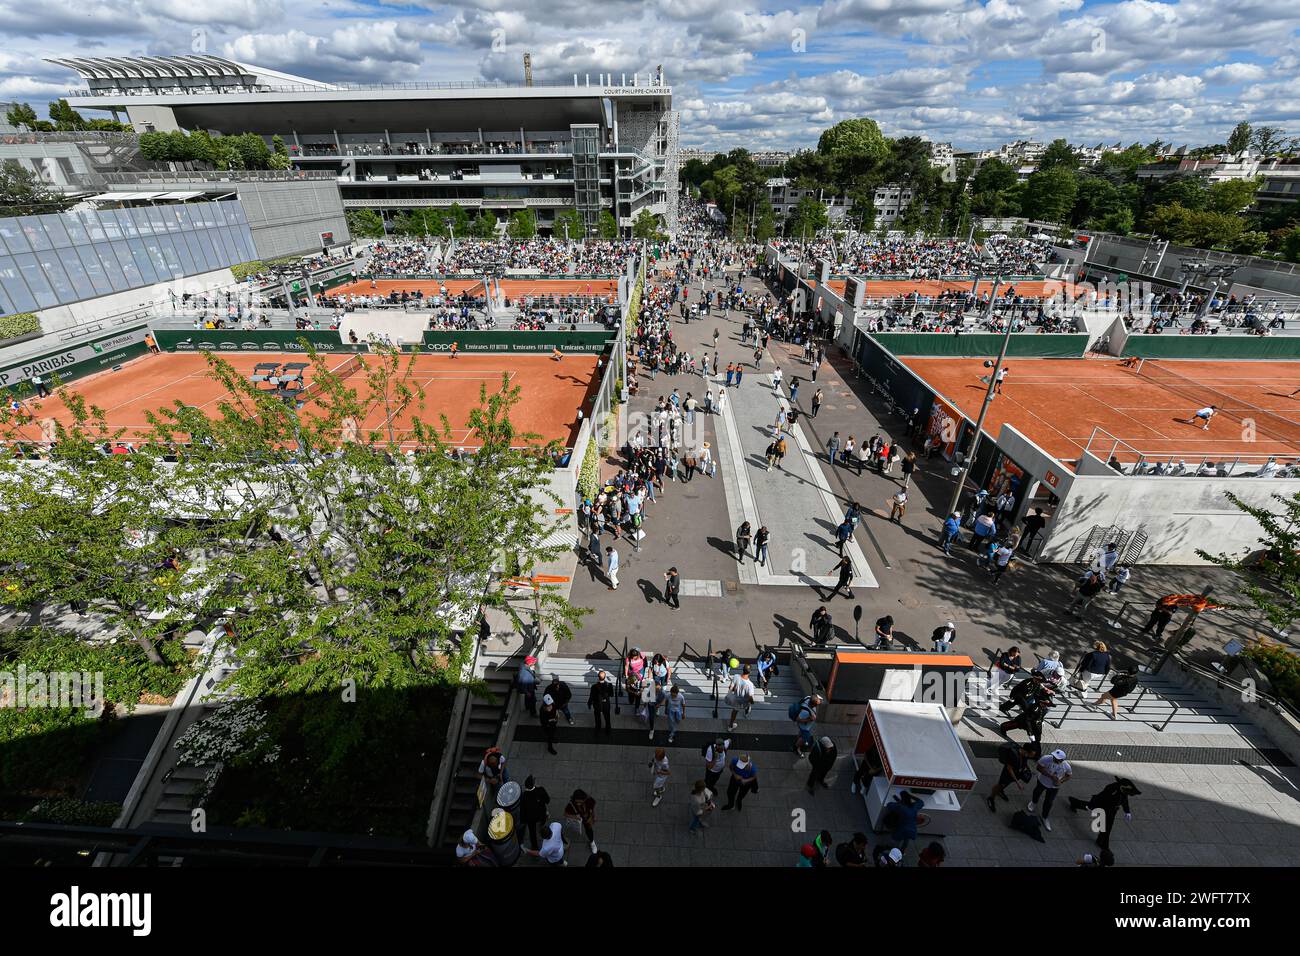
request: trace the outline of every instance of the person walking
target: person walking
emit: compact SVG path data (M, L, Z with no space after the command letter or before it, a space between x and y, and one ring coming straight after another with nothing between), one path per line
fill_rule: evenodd
M837 759L837 749L832 739L828 736L821 736L814 741L810 757L810 772L806 782L806 788L809 794L815 794L815 785L820 784L824 789L829 787L825 777L833 769Z
M812 746L813 737L817 716L817 709L823 701L819 694L812 694L804 697L799 701L792 703L788 710L789 716L795 723L797 731L792 750L801 758L807 755Z
M757 770L750 758L750 754L742 754L731 760L729 767L731 775L727 790L727 803L721 808L723 812L734 809L739 813L743 808L743 801L746 796L758 791Z
M992 514L986 513L977 516L974 522L968 548L979 553L984 553L989 542L995 539L997 531L997 526Z
M590 844L590 851L594 854L598 852L598 848L594 833L596 801L581 789L575 789L565 809L564 814L566 821L579 825Z
M1010 541L1003 541L994 553L991 560L992 587L998 588L1001 577L1008 571L1015 552L1014 548Z
M847 516L837 527L835 532L837 551L840 556L844 557L844 549L848 542L852 536L854 528L853 523Z
M572 692L568 685L557 676L553 676L552 680L545 691L553 700L557 709L565 716L570 726L574 723L569 704L572 698Z
M506 757L498 747L493 746L486 750L478 768L479 776L493 795L505 783L509 781L509 775L506 765Z
M792 377L789 388L790 394L789 400L792 407L796 405L799 385L799 381L798 377Z
M694 783L690 796L691 819L688 832L695 834L700 830L712 826L706 820L716 808L714 801L715 791L710 789L705 780L698 780Z
M1171 620L1178 605L1179 595L1168 594L1159 599L1147 621L1140 630L1138 634L1146 634L1154 628L1154 633L1157 640L1161 639L1165 629Z
M609 582L608 589L612 591L618 589L618 573L620 564L618 552L611 546L606 546L605 550L606 556L606 575Z
M552 755L558 755L554 745L559 712L552 697L548 694L543 697L542 705L538 713L539 721L543 731L548 753Z
M756 532L754 542L756 558L761 567L765 567L769 555L768 544L769 546L770 533L765 525L759 528Z
M1036 761L1038 780L1027 808L1029 813L1033 814L1037 812L1037 804L1042 800L1041 820L1045 829L1051 832L1052 827L1048 818L1053 804L1060 789L1072 777L1072 769L1063 750L1058 749Z
M839 453L841 445L838 431L836 431L828 441L827 446L828 459L832 466L838 465L839 461Z
M932 632L931 640L933 645L932 650L936 653L945 653L949 651L955 638L955 624L951 620L937 627Z
M823 403L824 397L823 390L819 388L813 395L811 403L811 418L816 418Z
M1071 678L1070 686L1084 695L1103 682L1111 667L1111 656L1104 641L1097 641L1091 650L1082 657Z
M737 727L739 717L743 716L747 717L753 704L755 694L755 690L750 677L750 666L746 663L742 668L741 674L733 676L732 680L724 701L731 709L728 730L733 730Z
M686 698L678 685L673 684L664 702L665 714L669 729L668 744L674 743L677 728L686 717Z
M750 522L746 520L737 528L735 539L736 555L738 563L743 564L752 540L752 530Z
M838 573L838 580L836 585L826 597L822 598L822 602L828 602L843 589L850 600L854 597L851 588L851 584L853 576L853 568L850 558L846 555L842 555L839 560L829 573Z
M997 754L1001 769L999 777L986 801L991 812L996 812L995 800L1000 799L1009 802L1010 798L1005 795L1006 788L1014 782L1020 790L1024 790L1024 784L1030 781L1033 775L1031 767L1041 756L1041 746L1031 741L1026 743L1007 742L1000 745Z
M530 844L534 850L539 849L538 827L545 828L549 815L548 807L551 799L545 788L537 786L534 776L530 775L525 778L523 790L520 799L520 820L528 832Z
M908 488L913 475L916 469L916 456L914 452L909 451L906 456L901 459L902 487L905 491Z
M1136 670L1129 669L1117 672L1109 689L1102 694L1091 706L1099 706L1104 703L1109 703L1112 721L1118 718L1118 701L1135 689L1138 681Z
M615 687L606 671L600 670L590 689L587 704L588 709L593 710L595 719L595 733L599 734L603 717L606 732L612 734L611 715L611 702L615 694Z
M957 540L960 533L961 523L959 513L953 511L945 521L941 530L941 546L944 554L951 555L951 547Z
M649 674L642 682L638 715L648 727L648 737L652 742L654 738L654 727L659 708L663 702L666 695L662 685Z
M706 745L701 752L704 762L705 775L704 781L708 789L716 793L718 786L718 782L727 765L730 740L718 737L711 743Z
M899 523L901 524L906 512L907 494L905 490L901 489L892 496L891 503L890 521Z
M1075 585L1076 596L1066 609L1066 613L1075 616L1080 616L1079 612L1085 611L1101 592L1105 584L1105 577L1103 572L1097 570L1089 569Z
M535 671L538 659L534 656L527 656L522 667L517 671L515 684L522 694L526 712L529 716L536 717L537 677Z
M527 855L544 860L548 864L554 866L564 866L568 864L565 858L565 842L562 835L562 825L558 822L550 823L549 835L539 849L522 848L522 852Z
M810 619L809 628L814 644L822 646L829 642L832 632L832 617L829 612L824 606L820 606L814 612Z
M665 584L665 592L664 603L675 609L680 609L680 603L679 596L681 583L677 568L673 566L664 574Z
M1068 807L1073 812L1080 810L1096 811L1101 810L1103 814L1103 823L1096 840L1097 845L1104 851L1110 850L1110 839L1117 814L1122 807L1126 822L1133 820L1128 797L1140 795L1141 791L1127 778L1116 777L1114 782L1108 785L1085 802L1074 797L1069 798Z
M1027 553L1032 550L1032 546L1044 528L1047 520L1042 508L1035 508L1034 513L1026 516L1023 522L1024 532L1018 548Z
M657 806L661 803L671 772L669 761L664 748L660 747L656 749L649 763L649 767L652 777L652 808Z

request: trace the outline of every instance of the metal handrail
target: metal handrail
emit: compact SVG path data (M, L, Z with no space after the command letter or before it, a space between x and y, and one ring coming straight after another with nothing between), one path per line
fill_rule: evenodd
M625 666L627 649L627 638L625 638L623 650L620 655L619 648L606 639L599 651L603 651L607 647L618 656L619 665L615 672L615 682L616 688L614 713L621 714L622 680L623 670Z
M706 666L708 667L712 682L713 718L717 718L719 713L718 700L718 677L717 668L713 666L713 659L712 642L710 637L708 644L708 657Z
M674 661L673 663L674 667L685 657L686 657L687 649L697 657L702 657L696 649L692 647L689 643L683 641L682 651ZM707 667L707 662L708 658L704 658Z

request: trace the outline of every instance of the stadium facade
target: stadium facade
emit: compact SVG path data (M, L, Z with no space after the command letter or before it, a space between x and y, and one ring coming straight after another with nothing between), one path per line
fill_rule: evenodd
M128 119L138 132L204 129L219 134L253 133L283 138L296 168L336 175L346 208L372 208L390 215L410 208L459 205L470 211L489 210L501 218L523 209L532 210L545 230L565 207L577 210L590 231L603 210L611 212L625 230L646 208L677 228L678 115L672 108L672 91L660 74L578 76L568 85L513 86L476 83L349 85L326 83L207 55L148 57L75 57L50 60L79 72L88 87L69 92L69 102L79 111L100 110Z

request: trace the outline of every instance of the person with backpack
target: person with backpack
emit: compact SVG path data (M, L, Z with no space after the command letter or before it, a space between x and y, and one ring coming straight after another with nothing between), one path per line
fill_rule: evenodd
M742 810L743 799L749 794L758 792L757 770L750 758L749 754L742 754L730 761L729 767L731 775L727 791L727 803L721 808L723 812L734 809L738 812Z
M1086 610L1104 587L1106 582L1104 572L1090 569L1084 575L1075 585L1076 597L1067 607L1065 613L1077 616L1076 607L1079 613Z
M817 694L812 694L792 703L788 709L788 716L796 724L797 734L793 746L794 752L801 758L806 755L812 744L812 736L817 716L817 707L821 705L823 699Z
M534 656L527 656L524 661L524 665L518 669L516 676L516 686L520 691L522 695L526 712L529 716L536 717L537 678L535 670L538 659Z
M1041 746L1033 741L1022 744L1011 742L1001 744L998 749L998 759L1001 765L1000 777L986 800L990 811L996 813L995 799L1009 800L1004 791L1013 781L1021 791L1032 778L1031 762L1036 761L1041 755Z
M847 555L843 555L829 573L838 573L837 583L827 596L822 598L822 602L830 602L842 589L850 600L854 597L851 588L853 576L853 568L851 560Z
M816 645L823 646L829 641L832 634L832 617L827 609L823 606L817 608L811 617L809 626L813 641Z
M629 704L634 705L638 703L641 693L641 685L648 663L647 658L638 648L632 647L624 661L624 685L628 694Z
M835 533L837 550L840 556L843 556L845 547L852 538L853 530L853 525L847 517L837 527Z
M715 792L709 788L704 780L697 780L693 786L690 798L691 811L692 815L688 832L693 835L700 830L711 826L706 819L716 808L714 800Z
M754 701L755 691L754 686L750 678L750 668L748 664L743 666L741 674L734 676L724 701L731 709L728 730L733 730L737 728L739 718L742 714L747 717Z
M738 563L743 564L752 540L752 528L750 522L746 520L737 528L735 536L736 555Z
M815 785L819 784L824 788L830 787L825 778L834 767L838 756L836 747L833 740L828 736L821 736L814 741L810 758L810 772L806 782L806 788L809 794L815 795Z
M1098 834L1096 844L1104 851L1109 851L1111 834L1117 814L1122 806L1126 821L1131 821L1132 817L1129 801L1130 796L1140 795L1141 791L1127 778L1116 777L1114 782L1108 785L1085 802L1074 797L1068 798L1069 809L1073 812L1080 810L1096 811L1101 810L1105 816L1103 826Z
M546 688L545 693L551 697L556 707L566 718L570 726L574 724L569 703L572 698L572 692L568 685L557 676L553 676L551 683Z
M487 748L478 768L478 773L493 795L504 783L509 782L509 775L506 765L506 758L500 748L494 746Z
M727 752L730 745L730 740L719 737L702 748L701 755L704 761L705 775L704 781L708 789L716 793L718 781L727 764Z

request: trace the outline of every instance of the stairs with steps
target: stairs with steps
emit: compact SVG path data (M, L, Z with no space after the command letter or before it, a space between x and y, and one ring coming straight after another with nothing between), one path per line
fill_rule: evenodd
M1161 733L1215 735L1224 736L1224 746L1233 746L1232 738L1267 740L1266 735L1253 723L1217 703L1209 701L1166 677L1145 673L1140 675L1137 688L1119 701L1118 717L1112 721L1109 705L1091 706L1110 685L1110 679L1082 694L1073 688L1065 687L1057 694L1059 702L1048 713L1044 726L1049 730L1103 734L1151 734L1153 743L1158 743ZM986 715L998 721L1004 719L995 709Z
M540 669L539 682L543 688L555 675L568 684L573 693L572 709L578 721L586 710L587 688L595 682L597 673L603 669L612 675L618 671L620 662L598 658L566 657L553 655L548 657ZM747 721L768 721L781 723L784 729L789 723L788 709L791 703L805 695L787 660L780 663L778 675L772 679L766 692L755 684L755 701ZM697 661L682 659L672 667L670 684L677 684L687 697L688 716L699 718L707 711L711 717L712 680L707 669ZM634 708L629 705L624 689L621 714L611 715L614 727L638 727ZM724 699L730 681L720 680L718 690L719 720L729 716L729 709Z
M483 678L493 698L488 700L473 696L469 702L463 741L449 799L442 839L443 846L454 846L466 829L475 824L479 809L477 795L479 781L478 768L484 752L496 744L505 715L504 703L513 682L518 662L509 660L506 667L488 666Z

